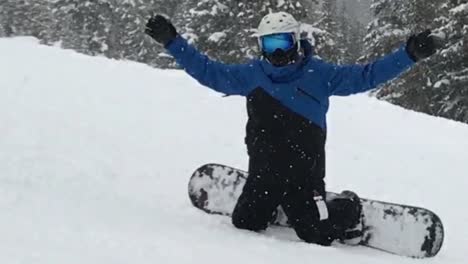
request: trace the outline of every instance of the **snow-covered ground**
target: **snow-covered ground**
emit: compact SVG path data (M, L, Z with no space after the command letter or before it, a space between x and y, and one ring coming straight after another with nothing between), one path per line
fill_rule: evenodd
M187 196L187 182L193 170L204 163L215 162L246 168L247 158L243 141L246 116L244 99L237 97L224 97L201 86L181 72L157 70L141 64L89 57L69 51L39 45L31 38L0 39L0 263L42 263L47 264L80 263L177 263L235 264L244 263L357 263L362 264L389 263L468 263L466 252L468 241L468 215L466 190L468 186L468 126L458 123L407 111L364 95L345 98L333 98L329 119L328 158L327 162L329 190L353 189L363 196L426 207L438 213L445 225L446 239L442 251L434 259L416 260L399 257L365 248L334 247L326 248L299 242L291 230L273 228L262 234L236 230L226 217L208 215L192 207Z

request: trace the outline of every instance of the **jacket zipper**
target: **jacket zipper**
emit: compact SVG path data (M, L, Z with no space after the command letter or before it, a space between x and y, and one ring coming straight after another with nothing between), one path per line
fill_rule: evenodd
M320 104L320 101L315 97L304 90L298 87L297 86L296 90L306 96Z

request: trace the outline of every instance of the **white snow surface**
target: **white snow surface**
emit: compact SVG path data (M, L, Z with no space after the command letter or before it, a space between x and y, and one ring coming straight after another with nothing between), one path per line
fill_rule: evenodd
M446 234L445 244L439 255L432 259L416 260L392 255L363 247L323 247L300 242L290 229L272 228L261 234L236 230L227 217L209 215L192 207L187 195L187 183L193 170L204 163L217 162L245 169L248 161L243 141L246 121L245 99L238 97L222 98L219 94L201 86L181 71L154 69L142 64L81 55L71 51L39 45L36 40L28 38L0 39L0 263L61 263L176 263L234 264L243 263L332 263L388 264L393 263L467 263L468 225L467 195L468 125L408 111L363 95L332 99L329 120L327 151L328 189L335 191L350 189L365 197L425 207L437 213L444 222Z

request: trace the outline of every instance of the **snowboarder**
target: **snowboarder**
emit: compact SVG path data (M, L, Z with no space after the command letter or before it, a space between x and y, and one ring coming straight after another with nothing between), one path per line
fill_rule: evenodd
M350 191L343 192L343 198L325 205L325 166L326 116L329 106L329 96L345 96L370 90L396 77L409 68L417 61L429 57L438 49L438 39L428 31L410 37L406 44L393 53L367 65L334 65L313 57L311 43L300 39L300 24L287 12L267 14L259 23L257 37L262 57L245 64L229 65L214 61L199 52L180 35L170 21L158 14L147 21L145 33L164 46L186 72L202 84L226 95L241 95L247 98L248 119L245 140L249 157L249 176L232 215L232 221L235 227L255 231L266 229L277 207L281 205L298 237L307 242L328 246L335 240L359 237L359 229L361 209L358 196Z

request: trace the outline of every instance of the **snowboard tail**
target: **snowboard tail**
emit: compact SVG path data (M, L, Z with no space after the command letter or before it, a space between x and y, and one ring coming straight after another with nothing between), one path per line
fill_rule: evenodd
M360 245L407 257L420 258L433 257L440 251L444 238L444 230L440 218L434 213L427 209L411 206L361 198L363 234ZM190 200L194 206L210 214L217 214L231 216L233 210L241 193L248 175L246 171L219 164L207 164L195 170L189 182L188 189ZM289 227L288 219L281 207L278 207L273 224ZM327 192L327 203L340 195L336 193Z

